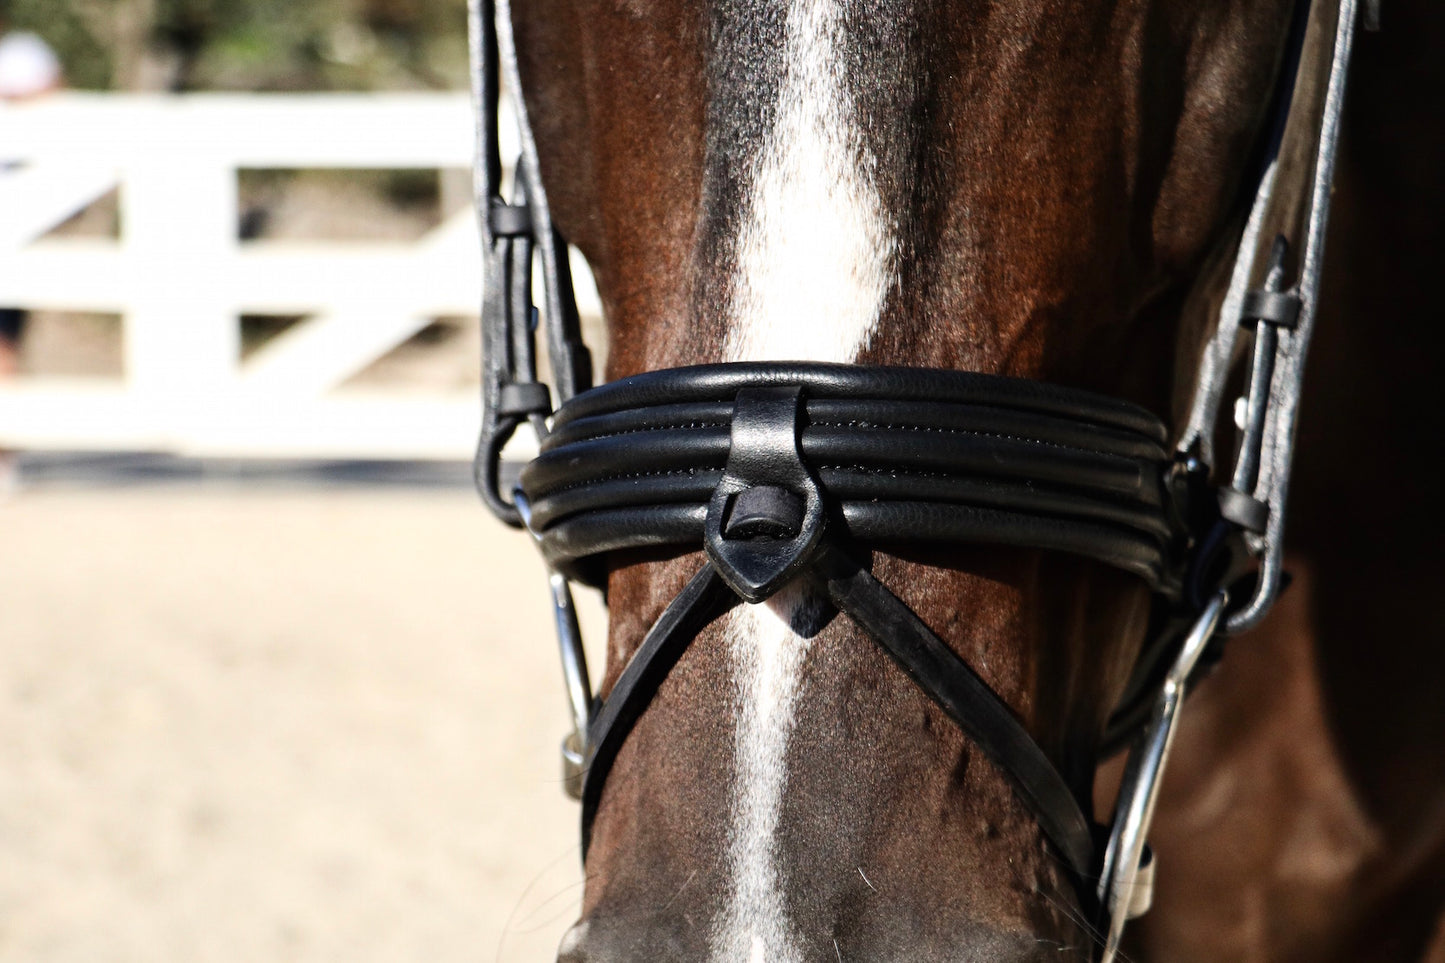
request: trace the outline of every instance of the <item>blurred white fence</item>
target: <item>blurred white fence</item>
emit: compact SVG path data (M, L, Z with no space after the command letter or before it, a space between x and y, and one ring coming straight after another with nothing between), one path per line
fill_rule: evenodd
M337 386L439 316L475 315L480 295L479 241L471 213L464 209L415 243L239 241L237 172L241 169L441 169L471 166L472 120L465 95L197 95L181 97L66 94L0 110L0 306L118 313L123 319L124 375L121 380L25 377L0 382L0 447L83 450L138 450L243 457L466 458L480 421L478 394ZM42 237L48 230L118 186L121 229L117 240ZM306 316L241 362L239 318L242 314Z

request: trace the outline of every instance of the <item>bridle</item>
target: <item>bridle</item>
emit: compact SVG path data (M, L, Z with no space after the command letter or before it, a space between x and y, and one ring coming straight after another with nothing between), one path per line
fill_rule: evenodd
M581 799L584 855L608 771L624 739L700 629L739 602L760 603L794 580L805 580L857 623L1005 774L1072 875L1082 902L1095 905L1106 963L1116 957L1124 923L1149 908L1153 863L1145 842L1183 696L1201 673L1219 659L1224 638L1258 625L1281 590L1283 524L1304 362L1314 322L1356 0L1298 0L1254 197L1215 330L1203 349L1189 420L1175 441L1157 415L1128 402L1042 382L949 370L788 362L716 364L654 371L593 388L562 238L552 224L525 102L515 97L521 149L512 201L501 198L500 81L521 90L508 0L470 0L471 38L477 117L476 199L484 242L483 424L475 469L480 495L503 521L532 531L548 567L574 728L563 746L569 792ZM1001 698L871 571L869 546L918 542L1011 545L1087 557L1143 578L1155 596L1151 635L1106 734L1106 748L1132 747L1111 826L1099 830L1070 786ZM593 698L569 583L604 584L610 554L635 549L705 553L706 560L649 631L605 701ZM1216 479L1215 427L1236 355L1248 352L1244 391L1234 406L1238 449L1227 481ZM542 448L509 493L501 452L522 423L533 426ZM536 330L543 323L559 408L537 376ZM533 255L539 255L545 302L539 312L532 292ZM1367 0L1366 26L1376 24L1379 10Z

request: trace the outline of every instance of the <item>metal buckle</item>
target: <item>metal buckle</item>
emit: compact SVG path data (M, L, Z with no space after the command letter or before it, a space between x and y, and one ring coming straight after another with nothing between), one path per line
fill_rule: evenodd
M1154 863L1146 841L1189 678L1219 627L1229 598L1222 590L1209 601L1189 631L1157 697L1148 725L1131 755L1120 789L1100 880L1099 896L1106 942L1099 963L1111 963L1117 956L1125 923L1143 914L1152 902Z
M548 576L554 619L573 729L565 738L562 745L564 791L575 800L581 800L588 750L588 731L592 715L593 700L587 661L569 580L548 566ZM530 503L523 491L518 487L513 493L514 503L529 532L540 544L540 534L531 527L532 515Z

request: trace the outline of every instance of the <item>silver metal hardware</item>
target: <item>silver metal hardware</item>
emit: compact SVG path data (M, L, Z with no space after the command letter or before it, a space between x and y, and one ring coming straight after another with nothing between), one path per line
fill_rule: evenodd
M564 785L568 795L580 801L587 749L587 735L591 717L593 700L587 661L569 580L549 567L548 574L555 627L572 721L572 731L564 740L562 748ZM519 487L513 492L514 501L528 531L539 541L541 536L531 528L532 516L530 502Z
M1126 921L1144 912L1152 899L1153 861L1146 859L1148 833L1189 678L1219 627L1227 602L1227 594L1221 591L1210 600L1188 633L1159 693L1147 728L1131 755L1123 778L1100 881L1099 895L1107 927L1106 940L1100 963L1112 963L1118 952Z
M1302 303L1294 327L1272 332L1274 360L1257 462L1257 481L1243 493L1269 506L1266 532L1246 534L1245 543L1261 563L1254 596L1229 616L1225 631L1235 635L1257 625L1273 605L1281 585L1285 515L1302 378L1317 305L1343 101L1358 11L1358 0L1339 0L1337 7L1322 5L1318 17L1312 9L1309 28L1324 55L1321 75L1302 76L1290 94L1310 99L1311 103L1287 104L1288 122L1271 148L1271 158L1250 213L1214 335L1205 347L1189 421L1177 448L1182 453L1199 450L1208 464L1219 465L1213 451L1214 430L1235 352L1246 296L1263 268L1274 237L1282 233L1301 254L1294 290ZM1308 200L1274 192L1276 175L1291 164L1302 165L1309 189Z
M564 738L562 745L562 755L564 790L571 799L581 802L586 772L586 752L577 730L570 734Z
M1129 903L1125 911L1126 920L1132 921L1144 915L1152 908L1156 864L1152 850L1146 845L1143 857L1133 884Z

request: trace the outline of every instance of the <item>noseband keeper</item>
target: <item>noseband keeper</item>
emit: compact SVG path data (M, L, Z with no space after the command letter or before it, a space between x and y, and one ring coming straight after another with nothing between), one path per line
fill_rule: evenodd
M712 565L740 598L751 603L763 601L798 574L811 560L819 546L825 520L820 485L803 462L799 448L800 421L803 410L800 386L743 388L737 394L730 427L730 445L726 467L709 500L704 525L704 546Z

